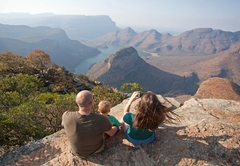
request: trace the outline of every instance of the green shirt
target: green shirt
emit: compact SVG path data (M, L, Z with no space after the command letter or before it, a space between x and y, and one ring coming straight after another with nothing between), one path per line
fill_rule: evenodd
M153 132L148 130L139 128L135 128L132 126L133 124L134 117L135 115L131 113L130 114L129 112L125 114L123 118L124 122L128 124L129 124L129 129L128 127L127 133L132 139L139 140L144 140L149 138L153 133Z
M110 115L108 115L108 118L111 124L114 126L120 127L120 123L114 116Z

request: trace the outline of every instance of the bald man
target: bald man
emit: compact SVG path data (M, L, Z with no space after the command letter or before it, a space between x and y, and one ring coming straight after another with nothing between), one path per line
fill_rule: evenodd
M104 148L104 141L105 143L104 135L105 133L112 137L117 131L119 129L115 126L112 126L107 117L103 115L96 113L92 112L92 108L94 104L93 96L91 92L87 90L83 90L77 94L76 98L76 102L79 108L79 111L72 112L66 111L62 116L62 124L68 137L71 146L71 150L73 154L80 157L80 158L88 156L92 154L101 152Z

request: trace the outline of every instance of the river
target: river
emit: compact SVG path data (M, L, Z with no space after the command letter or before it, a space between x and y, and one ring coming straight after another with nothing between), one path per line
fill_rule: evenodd
M76 74L85 74L88 70L91 65L102 60L103 60L109 55L116 52L117 51L122 48L124 47L122 46L108 45L108 48L106 49L100 49L98 50L102 52L101 53L94 57L90 58L88 58L81 63L76 69L75 75ZM140 57L147 56L151 56L150 54L142 52L142 51L137 50L138 53Z

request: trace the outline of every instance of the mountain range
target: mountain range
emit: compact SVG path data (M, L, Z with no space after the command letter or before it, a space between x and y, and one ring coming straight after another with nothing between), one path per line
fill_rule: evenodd
M233 46L228 50L211 56L185 56L175 59L175 61L168 62L167 66L163 71L161 67L164 61L161 61L161 57L149 57L141 58L134 47L125 47L110 55L105 59L92 65L86 74L91 79L98 80L102 83L120 88L123 83L139 83L144 89L153 91L160 94L170 96L189 95L193 95L196 91L200 83L212 77L220 77L228 79L239 85L240 81L239 73L240 71L240 42ZM151 65L152 62L155 65Z
M121 29L116 26L116 24L109 16L105 15L88 16L82 15L56 15L52 13L45 13L32 15L28 13L0 13L0 23L4 24L13 25L26 25L32 27L45 26L53 28L60 28L64 30L70 39L79 40L77 41L92 39L103 35L109 32L116 31L114 30L119 30Z
M176 36L172 36L170 33L162 34L155 30L147 30L140 33L137 33L129 27L127 29L114 31L102 36L84 43L85 44L91 46L102 44L102 45L107 44L113 45L132 46L140 50L148 52L155 53L160 56L169 55L176 55L180 56L187 55L208 55L213 54L229 49L233 45L240 41L240 31L234 32L230 32L219 30L214 30L211 28L199 28L187 31L180 34Z
M10 25L0 24L0 52L10 51L10 52L26 56L35 49L42 50L46 53L50 55L52 61L57 64L63 66L68 70L73 72L75 69L84 59L95 56L101 52L97 49L84 45L78 41L69 39L64 30L60 28L54 28L46 27L42 26L33 28L28 26L22 25Z
M129 27L122 30L107 16L58 15L55 15L51 13L35 15L14 13L16 14L0 14L0 22L6 24L0 24L0 52L8 51L26 56L34 49L40 49L49 54L53 62L63 66L69 71L74 72L75 68L88 58L98 55L101 52L96 48L107 48L107 45L116 45L124 47L132 47L132 51L120 51L121 56L114 53L102 62L94 64L87 73L90 78L104 80L107 84L119 87L123 82L130 81L138 82L148 89L156 90L156 92L163 94L172 92L174 90L174 94L183 93L192 94L196 89L198 84L207 79L216 76L226 78L240 85L240 79L239 75L240 69L239 65L240 57L240 31L234 32L223 31L219 29L205 28L199 28L190 30L173 37L170 33L162 34L155 30L148 30L138 33ZM153 55L139 58L134 49L142 50ZM186 89L186 82L193 85ZM125 52L130 55L122 55L121 52ZM167 87L162 86L167 85Z
M198 77L200 82L212 77L219 76L217 77L227 78L232 81L240 85L240 78L239 74L240 70L240 41L236 44L231 46L228 50L224 51L214 54L206 56L175 56L147 57L143 57L144 60L148 63L158 68L167 72L181 76L190 76L194 71Z

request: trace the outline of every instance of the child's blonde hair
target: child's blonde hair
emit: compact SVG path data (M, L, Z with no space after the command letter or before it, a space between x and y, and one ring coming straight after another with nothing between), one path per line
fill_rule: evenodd
M111 106L109 101L104 100L102 101L98 104L98 112L99 112L103 114L109 113L107 112L110 110Z

